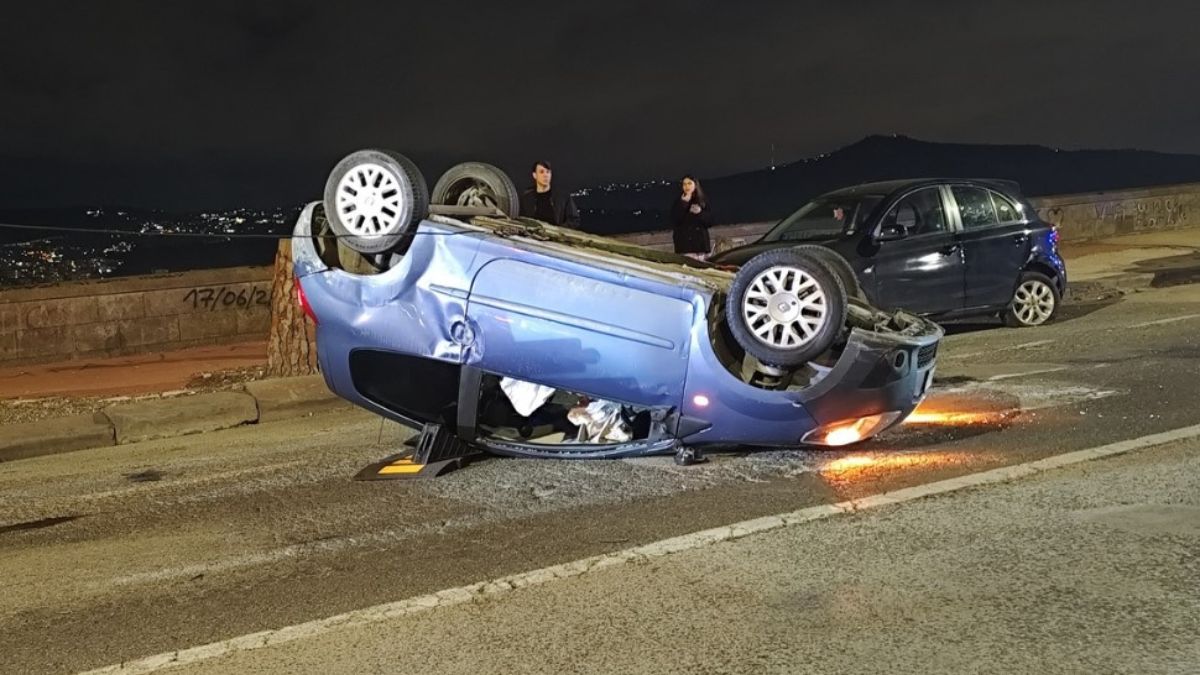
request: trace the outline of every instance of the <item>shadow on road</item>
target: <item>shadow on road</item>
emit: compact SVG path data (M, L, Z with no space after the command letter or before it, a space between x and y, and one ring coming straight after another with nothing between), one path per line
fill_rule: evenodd
M949 320L945 322L939 322L945 331L947 336L971 333L1001 328L1005 328L1004 324L998 319L984 319L962 320Z
M1065 323L1081 318L1101 309L1122 302L1125 293L1115 287L1097 282L1079 282L1070 285L1057 314L1054 319L1054 323ZM977 317L968 319L947 320L940 322L947 335L967 334L982 331L1008 328L999 317ZM1197 280L1200 281L1200 267L1197 267Z
M1100 310L1123 301L1121 297L1092 302L1070 303L1062 306L1055 320L1056 323L1060 322L1065 323L1081 318Z
M1200 282L1200 251L1170 257L1140 261L1130 270L1136 273L1148 273L1153 275L1150 285L1154 288L1158 288L1197 283Z

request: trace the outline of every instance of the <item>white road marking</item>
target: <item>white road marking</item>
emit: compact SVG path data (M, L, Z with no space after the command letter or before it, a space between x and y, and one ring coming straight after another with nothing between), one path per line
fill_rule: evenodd
M989 377L987 381L995 381L1027 376L1041 374L1058 372L1069 369L1067 366L1060 366L1051 368L1014 373L999 374Z
M957 395L978 396L984 398L994 397L997 393L1011 396L1017 400L1017 408L1028 411L1053 407L1073 405L1087 401L1097 400L1125 393L1117 390L1099 389L1082 385L1061 385L1046 383L1023 383L1002 380L996 381L989 380L933 389L930 397L934 402L941 395Z
M1006 351L1026 349L1036 347L1045 346L1057 342L1053 339L1035 341L1006 347L1000 347L984 351L964 353L950 353L945 355L945 358L968 358L992 354L999 351Z
M1200 437L1200 424L1165 432L913 487L844 502L816 506L693 533L611 553L392 602L281 628L267 630L209 644L147 657L88 671L85 675L125 675L154 672L182 665L193 664L226 655L314 637L336 630L359 627L439 608L462 604L528 587L580 576L600 569L648 560L830 517L1016 479L1065 466L1150 448L1177 441Z
M1200 314L1193 314L1189 315L1185 315L1140 323L1131 325L1129 328L1139 328L1172 323L1191 319L1200 318Z

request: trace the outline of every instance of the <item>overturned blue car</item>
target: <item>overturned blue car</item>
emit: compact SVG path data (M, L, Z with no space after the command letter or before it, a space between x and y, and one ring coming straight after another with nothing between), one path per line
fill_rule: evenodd
M359 406L427 433L432 428L473 448L496 454L551 458L605 458L672 453L684 462L698 449L732 447L848 446L899 424L920 403L931 385L942 328L905 311L882 312L865 302L847 262L826 248L803 246L767 251L732 271L711 264L517 216L517 193L507 175L493 166L473 162L454 167L430 190L416 167L399 153L366 149L343 158L328 178L324 199L307 205L295 225L292 249L301 304L315 322L319 367L331 391Z

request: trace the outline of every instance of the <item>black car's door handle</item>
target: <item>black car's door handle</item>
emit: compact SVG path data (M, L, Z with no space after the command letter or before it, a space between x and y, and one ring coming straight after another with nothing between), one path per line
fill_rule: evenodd
M940 250L943 255L951 255L959 250L959 244L955 243L946 246Z
M1013 236L1013 240L1015 244L1020 245L1025 243L1028 239L1028 234L1021 233Z

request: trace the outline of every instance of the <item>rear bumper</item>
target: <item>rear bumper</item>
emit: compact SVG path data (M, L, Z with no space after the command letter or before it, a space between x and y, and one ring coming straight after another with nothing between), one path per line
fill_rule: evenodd
M1059 292L1061 296L1065 296L1067 288L1068 276L1065 262L1060 255L1056 254L1049 257L1048 264L1054 269Z
M468 264L462 258L471 259L474 239L460 238L450 247L451 236L417 237L401 263L384 272L370 275L354 274L326 263L313 241L313 202L304 209L293 231L292 248L294 272L317 319L316 342L319 367L328 387L339 396L363 408L416 428L426 420L381 405L356 386L351 357L357 351L376 351L421 358L433 362L455 366L463 361L462 345L452 336L452 328L465 322L467 290L460 282L463 275L452 273ZM431 268L450 270L441 276L428 273ZM430 265L436 257L440 265Z

